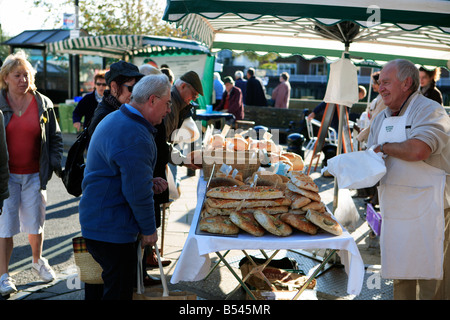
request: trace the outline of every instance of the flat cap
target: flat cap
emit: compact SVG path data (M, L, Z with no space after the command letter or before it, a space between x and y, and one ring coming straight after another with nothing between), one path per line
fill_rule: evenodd
M118 76L133 77L137 78L137 81L145 75L141 73L140 74L138 67L133 64L121 60L112 64L111 63L110 69L105 75L105 79L108 85Z
M200 78L199 77L197 73L193 71L189 71L181 76L180 79L181 80L191 85L197 92L203 96L203 89Z

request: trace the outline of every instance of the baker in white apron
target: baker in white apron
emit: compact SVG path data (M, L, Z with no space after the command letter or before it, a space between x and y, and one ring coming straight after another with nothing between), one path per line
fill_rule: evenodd
M388 155L386 160L387 174L381 179L379 188L380 208L383 220L380 240L381 250L382 277L390 279L443 279L444 206L445 171L429 165L423 161L405 161ZM394 116L388 117L383 121L378 137L378 144L400 142L407 140L406 129L406 120L417 95L410 103L403 116Z

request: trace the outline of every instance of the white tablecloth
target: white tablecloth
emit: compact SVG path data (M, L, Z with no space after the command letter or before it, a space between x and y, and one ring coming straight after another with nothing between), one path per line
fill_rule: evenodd
M325 232L315 235L309 235L298 232L294 232L291 236L285 237L274 236L267 233L262 237L255 237L243 231L236 237L196 234L197 225L206 189L206 182L200 176L197 193L197 205L189 234L170 282L174 284L180 281L198 281L203 279L209 271L211 267L211 263L209 253L230 250L247 250L310 249L338 249L341 262L345 267L348 278L347 290L348 294L358 295L362 288L364 276L364 265L355 241L349 233L345 230L341 236L334 236Z

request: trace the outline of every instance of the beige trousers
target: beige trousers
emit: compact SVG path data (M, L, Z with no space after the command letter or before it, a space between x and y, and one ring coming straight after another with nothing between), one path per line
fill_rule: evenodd
M449 249L450 235L450 208L444 210L445 220L444 258L443 280L394 280L394 300L450 300L450 259L449 255L450 253Z

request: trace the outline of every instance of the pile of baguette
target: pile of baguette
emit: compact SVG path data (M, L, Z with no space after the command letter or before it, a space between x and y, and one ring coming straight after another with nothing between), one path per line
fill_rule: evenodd
M318 187L309 176L300 171L290 171L287 176L270 173L256 173L245 181L225 176L217 177L211 179L204 202L199 223L200 231L216 234L238 234L241 230L258 237L262 236L267 233L285 237L297 231L313 235L322 230L335 235L342 235L342 229L338 222L327 212L325 204L321 200Z

